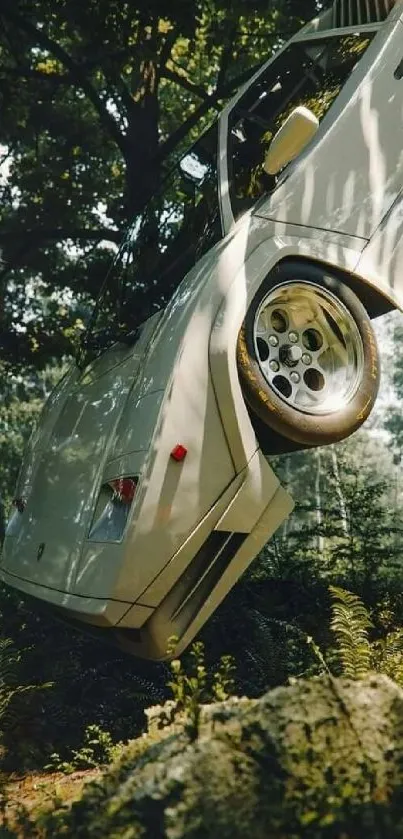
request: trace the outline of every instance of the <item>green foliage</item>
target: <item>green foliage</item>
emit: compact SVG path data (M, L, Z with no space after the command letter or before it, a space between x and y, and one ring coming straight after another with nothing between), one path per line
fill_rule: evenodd
M235 682L234 678L235 666L235 662L232 656L227 655L223 655L220 660L218 669L214 672L211 688L212 696L215 701L220 702L225 701L234 694Z
M198 0L190 6L185 0L130 4L66 0L51 5L45 0L3 0L0 11L0 109L0 162L8 176L0 179L0 246L3 252L0 280L2 284L0 350L14 366L29 361L38 367L69 352L103 280L111 258L129 224L183 148L191 143L223 104L282 41L316 13L316 0L255 0L252 4L247 0Z
M119 752L122 744L115 744L109 732L103 731L97 724L91 724L85 729L83 743L79 749L73 749L68 759L62 759L58 752L51 753L49 762L44 768L48 770L59 771L69 774L77 770L84 769L89 769L110 763Z
M204 656L204 645L200 642L195 642L190 651L191 662L188 674L184 669L182 663L179 659L172 660L171 665L172 678L167 685L171 690L179 711L184 710L187 720L187 729L194 740L198 735L201 704L207 700L207 674ZM169 655L175 648L178 640L174 635L170 641L168 651Z
M329 590L332 598L332 614L331 627L337 642L343 675L348 678L357 679L364 677L370 669L371 651L368 635L368 631L373 625L364 605L358 596L335 586L330 586Z
M6 650L5 656L14 658L12 688L34 685L53 685L45 690L35 689L13 696L9 707L10 721L3 729L1 738L3 749L2 765L5 770L14 772L23 769L39 769L48 764L52 753L57 752L61 761L71 762L72 752L81 750L89 725L96 725L100 730L109 732L114 743L134 737L144 729L144 708L162 701L167 697L166 681L168 670L166 666L143 663L124 655L73 630L38 611L34 611L12 590L0 585L0 620L14 644Z
M331 627L336 640L340 672L345 678L359 679L364 677L371 671L375 671L391 678L403 687L403 629L399 628L390 630L371 641L369 631L374 629L374 625L366 608L358 596L337 587L330 586L329 589L332 600L332 612ZM392 617L389 612L389 622Z
M400 628L390 632L385 637L375 640L371 646L371 654L372 666L374 670L390 677L403 688L403 629Z
M403 546L403 534L399 512L401 494L400 477L393 468L392 459L384 443L378 437L363 430L344 443L312 452L303 452L280 458L276 465L279 476L289 488L296 501L296 512L264 549L260 562L254 565L252 573L296 580L311 587L315 580L337 585L355 592L372 604L390 589L395 588L401 575L401 561Z
M394 404L389 404L386 410L385 424L385 429L389 432L390 438L389 443L394 455L396 465L401 463L403 452L403 420L400 406L403 396L403 327L399 321L392 325L392 335L393 353L389 361L389 368L392 372L391 377L391 382L395 397Z
M184 711L188 723L186 727L192 738L196 738L199 729L199 725L201 705L213 701L224 701L233 695L235 683L234 679L235 663L232 657L228 655L222 656L216 670L210 674L206 667L204 644L199 641L192 643L188 657L188 667L186 667L180 659L173 659L170 664L172 677L168 682L168 686L171 690L179 712ZM170 640L167 654L172 656L178 641L174 635Z
M13 373L0 363L0 373L1 377L0 394L0 497L7 512L13 496L22 455L28 439L38 419L44 403L50 392L66 370L67 363L46 366L44 370L37 371L33 367L22 369L18 372Z
M38 693L50 688L53 686L51 682L43 683L21 684L20 681L22 673L23 653L14 646L12 639L0 639L0 742L4 743L5 736L13 736L23 720L29 719L33 694L36 698Z

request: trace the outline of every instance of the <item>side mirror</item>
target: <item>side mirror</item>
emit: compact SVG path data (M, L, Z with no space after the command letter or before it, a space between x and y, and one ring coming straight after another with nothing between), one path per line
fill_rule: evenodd
M265 156L264 167L265 172L270 175L275 175L279 173L281 169L299 155L318 130L319 124L318 118L307 108L303 106L299 106L293 110L275 135Z
M202 184L208 171L208 166L201 161L199 159L196 154L190 152L181 159L179 165L183 178L198 186Z

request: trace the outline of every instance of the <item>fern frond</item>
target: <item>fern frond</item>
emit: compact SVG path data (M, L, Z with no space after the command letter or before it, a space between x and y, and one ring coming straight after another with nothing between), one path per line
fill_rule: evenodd
M330 586L329 590L332 600L332 618L330 626L335 636L341 665L342 675L348 678L359 679L366 675L371 667L371 647L368 636L368 630L373 626L367 610L361 600L357 595L338 587Z
M21 657L20 651L16 649L12 640L1 638L0 643L0 740L6 731L11 731L16 728L23 718L30 715L29 707L31 699L30 695L34 693L54 686L52 682L48 682L40 684L30 684L20 685L19 680L19 668Z
M399 629L388 633L386 637L373 643L371 648L373 669L388 676L398 684L403 687L403 630Z

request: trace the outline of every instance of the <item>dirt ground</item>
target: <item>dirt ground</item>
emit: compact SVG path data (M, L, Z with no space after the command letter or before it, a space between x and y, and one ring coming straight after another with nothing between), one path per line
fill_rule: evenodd
M0 815L0 825L6 823L8 827L16 828L16 819L19 808L23 808L29 816L34 817L51 808L56 799L60 803L69 804L80 797L85 784L102 776L102 768L76 771L68 775L60 772L50 773L31 773L24 776L10 775L3 785L3 794L7 802L4 813L4 817Z

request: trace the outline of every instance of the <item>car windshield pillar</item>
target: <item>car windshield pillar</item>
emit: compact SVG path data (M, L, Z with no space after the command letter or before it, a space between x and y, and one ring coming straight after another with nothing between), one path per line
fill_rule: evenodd
M179 161L164 180L161 188L150 200L142 213L137 216L126 235L124 243L109 273L97 302L84 343L93 356L99 355L115 343L136 334L137 327L157 311L165 307L184 278L200 258L223 237L218 191L217 155L218 151L218 126L216 122Z

